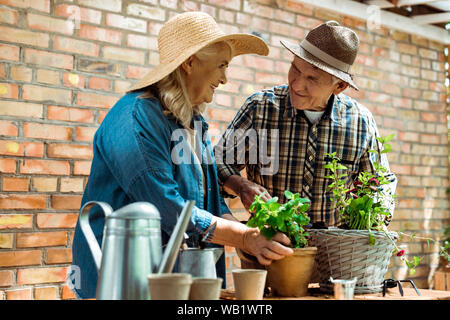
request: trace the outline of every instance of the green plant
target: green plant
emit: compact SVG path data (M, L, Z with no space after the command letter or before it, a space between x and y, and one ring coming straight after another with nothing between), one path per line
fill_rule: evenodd
M439 255L448 261L450 261L450 254L449 256L450 248L450 225L447 225L445 230L444 232L444 236L446 236L446 237L443 242L442 246L440 246L440 250Z
M402 259L410 270L410 274L414 274L420 260L416 255L411 261L406 258L405 254L405 250L399 248L390 236L388 232L387 227L392 217L388 205L395 195L388 195L386 189L381 186L391 183L384 177L387 170L381 163L373 162L375 172L360 172L355 180L353 184L353 188L346 188L347 173L344 173L348 168L340 163L340 159L336 156L336 152L325 155L332 160L324 167L330 170L331 174L325 177L332 180L327 189L333 193L332 200L338 213L341 224L339 228L359 230L368 230L369 236L368 240L370 245L375 245L375 238L371 231L383 231L394 245L394 249L393 253ZM392 151L392 146L388 143L393 139L394 134L384 137L378 137L377 139L381 146L380 150L370 150L369 153L376 153L377 159L381 159L381 155ZM415 235L411 236L411 240ZM433 239L425 239L428 241Z
M274 197L266 201L262 200L264 193L255 197L254 202L250 205L249 211L254 213L247 223L248 227L257 227L260 231L267 239L271 239L277 232L281 232L287 235L291 242L292 248L299 248L306 247L308 243L307 237L310 236L303 227L309 223L310 219L306 213L310 206L310 200L305 198L300 198L298 193L294 194L286 189L284 194L288 202L282 204L278 203L278 197Z

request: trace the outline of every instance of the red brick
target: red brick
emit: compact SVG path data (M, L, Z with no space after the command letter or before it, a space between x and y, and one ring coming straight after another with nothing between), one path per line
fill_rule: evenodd
M92 107L105 108L111 108L116 102L119 98L114 96L110 96L93 93L83 92L77 92L76 104L80 106Z
M147 25L145 20L128 17L123 16L117 14L107 13L105 19L106 25L115 28L124 29L137 32L146 33L147 29ZM128 10L133 6L139 6L138 11L140 13L146 13L145 8L149 8L151 11L149 12L155 12L157 17L159 12L161 12L163 16L162 20L166 19L165 18L165 11L156 7L149 7L137 4L133 4L128 6ZM130 14L130 12L127 13Z
M22 266L37 265L41 264L41 257L42 255L40 250L23 250L19 251L0 251L0 267L15 267Z
M11 136L17 136L18 134L18 129L16 125L13 122L0 120L0 135Z
M52 160L47 160L27 159L25 163L21 162L20 165L20 173L25 174L38 174L59 175L70 175L70 165L68 161Z
M43 177L36 176L32 177L32 191L43 192L53 192L57 191L57 180L59 180L55 177Z
M73 73L65 73L67 72L63 73L63 82L64 86L71 87L80 88L84 88L85 82L85 77L81 75Z
M25 137L30 138L44 139L51 140L72 140L72 128L68 127L54 125L35 123L24 123L24 131Z
M53 209L66 210L71 210L73 209L78 210L80 209L81 201L82 196L74 195L52 195L51 198L51 206Z
M35 288L34 289L34 300L56 300L58 297L58 288L56 287L37 287Z
M440 144L440 135L432 134L421 134L420 137L421 143L428 144Z
M139 66L128 65L126 71L126 78L136 79L140 79L144 77L144 76L152 69Z
M75 23L76 28L77 26L77 20L78 20L95 24L100 24L101 20L101 11L85 8L80 8L79 6L66 4L56 5L55 13L56 15L72 19Z
M71 104L72 96L72 92L69 90L53 88L49 88L40 86L32 85L23 85L23 99L29 100L40 101L52 101L57 103L66 104Z
M419 140L419 133L415 132L399 132L398 137L400 141L407 141L418 142Z
M20 47L4 44L0 44L0 59L2 60L19 61L20 57ZM0 12L1 14L1 10Z
M16 10L14 10L7 8L0 8L0 22L3 23L15 25L17 24L17 17L18 15Z
M22 289L12 290L6 291L6 299L9 300L32 300L32 289L30 288L24 288L26 289Z
M74 165L73 174L76 175L83 175L88 176L90 172L91 166L91 161L74 161Z
M431 122L439 122L439 114L435 113L423 112L420 113L420 118L422 121Z
M97 129L96 127L77 127L76 130L76 136L75 140L78 141L83 141L92 142Z
M127 46L132 47L151 50L157 50L157 38L155 37L150 37L142 35L130 34L128 35L127 36Z
M16 160L12 159L0 159L0 172L5 173L15 173L16 171Z
M256 72L255 75L256 82L259 83L271 84L276 83L282 83L285 81L285 77L284 75L272 74L270 73Z
M78 213L38 213L36 220L37 227L41 229L54 228L74 228L76 225L78 217Z
M119 31L106 29L93 26L85 25L81 24L77 35L81 38L85 38L87 39L113 43L119 45L121 44L122 33Z
M42 83L51 84L57 86L61 85L60 84L60 72L51 70L43 69L38 69L36 75L36 81Z
M32 78L32 74L33 72L31 68L28 68L24 66L18 65L16 66L11 66L10 69L10 78L13 80L24 82L31 82Z
M410 175L411 173L411 166L409 165L402 165L396 164L392 163L394 164L390 164L390 169L397 175Z
M56 249L47 249L47 253L46 264L70 264L72 261L72 249L70 248L60 248Z
M49 13L50 13L50 0L19 0L21 1L13 0L0 0L0 4L9 5L7 6L29 9L27 8L34 9L35 9L39 11L43 11Z
M71 70L73 69L74 61L74 57L70 55L61 54L44 51L40 50L30 49L26 48L25 51L25 62L31 64L35 64Z
M23 269L18 270L17 275L17 284L20 285L48 283L65 282L67 274L68 268L66 267L45 267L41 268L37 268Z
M0 287L8 287L12 285L13 285L13 272L10 270L2 270L4 271L0 271Z
M120 12L122 7L122 0L108 0L108 2L106 2L102 0L79 0L78 3L83 6L92 7L103 10L108 11Z
M42 209L46 207L46 195L33 195L11 194L0 194L0 209Z
M234 117L236 113L236 111L234 110L230 110L213 108L209 108L208 112L211 120L219 121L230 122Z
M16 233L16 247L19 248L44 247L49 246L63 246L67 244L67 231L56 231L54 232L44 232L22 233Z
M8 140L0 140L0 154L18 156L41 157L43 154L43 143L31 142L24 142Z
M5 98L18 99L18 85L14 84L6 83L0 83L0 96L1 98Z
M32 29L36 29L50 32L63 33L69 35L73 34L74 28L74 22L70 19L61 19L40 15L32 13L27 13L27 19L28 27Z
M53 44L54 49L82 55L92 56L96 57L99 53L99 45L91 42L64 37L59 36L55 36Z
M49 106L47 108L47 119L65 121L71 122L94 123L94 114L92 110L67 107Z
M140 51L129 49L117 47L107 46L103 46L103 56L105 59L121 61L131 63L139 64L143 65L145 62L145 51Z
M13 28L8 27L4 26L0 26L0 40L3 41L19 43L28 45L33 46L44 47L48 47L49 43L49 35L44 33L33 32L31 31Z
M102 90L109 91L111 86L111 81L108 79L96 77L90 77L89 80L89 88L91 89L98 90Z
M48 144L47 153L48 157L55 158L60 158L81 159L92 159L93 154L92 147L87 145L67 144L56 144L50 143L52 144Z
M33 215L29 214L0 214L0 230L9 229L23 229L32 228L33 224Z
M29 187L29 178L24 178L8 177L4 177L3 180L3 191L28 191Z
M65 300L66 299L76 299L76 295L75 294L67 285L63 285L62 288L62 295L61 299Z

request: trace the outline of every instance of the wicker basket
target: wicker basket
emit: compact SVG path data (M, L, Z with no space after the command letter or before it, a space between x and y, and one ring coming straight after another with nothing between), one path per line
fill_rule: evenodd
M329 293L333 293L333 287L329 279L350 279L357 278L355 289L355 293L374 293L382 291L382 284L388 268L390 258L395 245L385 236L384 232L372 232L376 240L373 246L369 244L369 234L367 230L346 230L335 228L327 229L311 229L308 231L311 236L310 245L318 248L316 256L316 265L321 291ZM396 241L399 235L394 232L389 232L392 239Z

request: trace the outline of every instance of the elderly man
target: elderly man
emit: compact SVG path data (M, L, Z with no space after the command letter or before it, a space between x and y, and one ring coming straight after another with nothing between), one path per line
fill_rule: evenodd
M359 172L366 171L374 172L373 155L369 150L380 147L376 139L379 135L377 127L372 115L363 105L342 93L349 85L358 91L349 72L358 52L359 40L356 33L334 21L329 21L311 30L303 41L298 45L281 40L282 45L295 55L288 74L288 84L278 86L258 92L249 97L231 122L214 150L220 179L223 184L225 195L239 197L247 210L256 196L267 190L265 200L273 196L278 196L281 202L285 202L284 191L289 190L311 200L309 215L314 225L336 226L339 222L327 187L330 182L325 176L330 174L324 166L330 161L325 155L333 152L349 170L349 178L347 184L351 184ZM387 177L392 183L387 185L393 191L396 185L396 176L388 172ZM389 169L387 159L384 154L381 163ZM247 179L241 176L240 171L246 169Z

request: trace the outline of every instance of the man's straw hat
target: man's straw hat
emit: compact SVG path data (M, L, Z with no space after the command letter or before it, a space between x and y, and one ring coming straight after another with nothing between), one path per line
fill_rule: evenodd
M145 76L128 90L129 91L140 89L155 83L162 79L171 73L187 59L201 49L213 43L227 40L233 45L233 56L252 53L267 56L269 49L265 42L260 38L249 34L225 34L210 15L202 12L186 12L175 16L166 22L161 29L158 36L159 65Z
M359 39L355 32L347 27L341 26L335 21L329 21L318 26L310 31L302 42L298 45L281 40L282 45L297 56L324 71L329 73L346 82L355 89L358 90L357 86L354 83L350 73L350 69L354 62L358 52L359 46Z

